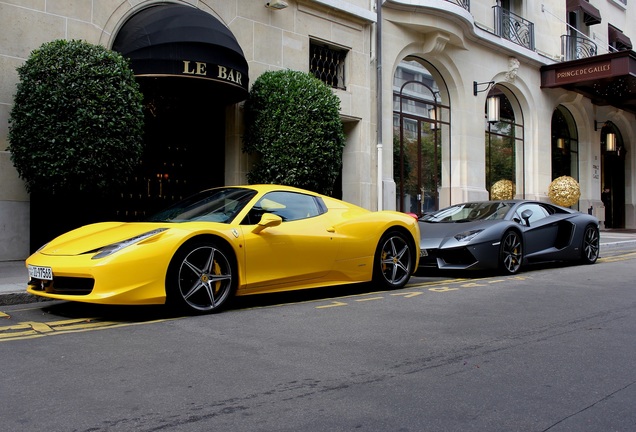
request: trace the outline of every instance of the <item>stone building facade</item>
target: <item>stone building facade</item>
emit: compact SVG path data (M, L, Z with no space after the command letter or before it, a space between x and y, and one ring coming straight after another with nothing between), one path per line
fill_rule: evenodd
M580 183L581 196L575 207L605 220L607 207L615 228L636 228L634 165L636 66L631 44L636 8L626 0L570 0L550 3L531 0L384 0L379 11L374 0L171 0L0 0L0 260L23 260L29 253L29 217L38 204L31 201L6 152L10 112L18 78L16 70L40 44L56 39L77 39L125 50L134 48L121 41L136 21L149 22L154 12L168 5L195 9L205 22L229 32L244 59L247 75L240 84L231 69L224 69L227 86L250 83L267 70L291 69L311 72L330 85L341 100L341 116L347 140L339 189L341 198L373 210L380 208L422 212L451 203L491 197L495 182L510 179L516 196L547 201L549 184L559 175L569 175ZM241 151L242 105L238 93L218 82L223 64L210 64L188 56L169 59L182 67L163 69L160 59L135 71L147 90L146 109L154 112L156 101L169 99L147 145L156 145L165 166L182 157L167 140L186 135L185 142L199 142L197 149L216 156L210 159L217 174L211 184L244 184L251 160ZM180 173L163 171L154 178L145 177L143 190L164 196ZM216 76L198 76L212 82L213 92L172 84L187 75L204 75L215 69ZM188 47L188 39L172 33L172 42ZM612 195L603 202L601 192L609 188Z

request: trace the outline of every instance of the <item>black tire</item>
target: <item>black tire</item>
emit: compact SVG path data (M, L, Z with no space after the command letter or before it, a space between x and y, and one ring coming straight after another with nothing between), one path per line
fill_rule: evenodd
M223 308L234 294L237 286L237 275L235 261L230 253L223 247L210 240L198 240L184 244L174 256L169 266L166 278L167 303L178 310L197 314L215 312Z
M504 274L511 275L518 273L521 268L523 260L523 244L521 236L516 230L510 230L505 232L501 240L499 256L500 269Z
M596 262L599 256L600 246L600 237L598 228L591 224L586 227L583 236L582 244L581 249L581 262L585 264L592 264Z
M373 283L380 286L384 289L395 289L402 288L409 280L412 273L415 260L415 251L405 234L398 231L389 231L383 235L377 247L374 260L373 279Z

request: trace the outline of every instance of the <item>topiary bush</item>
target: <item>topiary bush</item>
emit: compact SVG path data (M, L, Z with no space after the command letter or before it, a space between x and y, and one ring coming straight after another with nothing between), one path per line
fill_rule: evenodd
M296 71L286 70L263 73L254 83L248 99L245 104L245 120L246 126L243 141L245 152L257 155L257 159L248 175L248 182L253 183L273 183L295 186L325 194L331 194L337 177L341 170L343 149L345 144L345 138L339 114L340 101L328 86L310 74Z
M94 194L109 191L125 181L126 177L138 163L141 155L144 118L142 108L142 95L129 64L119 53L81 41L56 40L45 44L32 52L26 62L18 68L19 82L9 120L9 148L13 163L29 191L46 195L85 192Z

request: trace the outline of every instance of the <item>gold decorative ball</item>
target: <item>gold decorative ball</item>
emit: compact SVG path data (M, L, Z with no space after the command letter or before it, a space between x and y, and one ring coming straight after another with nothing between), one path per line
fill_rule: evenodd
M553 203L565 207L569 207L577 203L580 197L580 187L577 181L569 176L561 176L551 182L548 192L548 196Z
M491 190L491 200L501 200L514 199L516 192L516 187L514 183L510 180L499 180L492 185Z

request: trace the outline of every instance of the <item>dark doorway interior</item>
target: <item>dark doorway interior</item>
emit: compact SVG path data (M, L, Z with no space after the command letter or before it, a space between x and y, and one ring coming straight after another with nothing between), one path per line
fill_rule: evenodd
M225 103L214 96L213 89L204 81L189 78L139 78L144 98L146 125L144 139L145 148L141 163L114 204L114 219L128 221L143 220L155 212L201 189L224 185L225 143Z
M604 166L603 167L603 185L602 196L605 207L605 228L625 228L625 158L623 149L623 154L620 152L611 152L605 151L603 157Z

